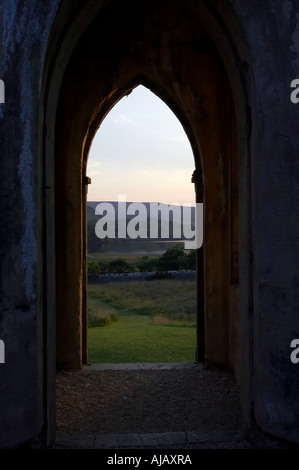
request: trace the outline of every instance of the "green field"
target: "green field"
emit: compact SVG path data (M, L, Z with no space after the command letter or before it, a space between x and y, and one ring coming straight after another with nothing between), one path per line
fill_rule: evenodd
M99 285L91 284L88 290L89 298L88 302L89 324L88 334L89 352L89 362L93 363L102 362L192 362L195 358L196 336L196 299L195 282L186 280L164 280L123 282Z

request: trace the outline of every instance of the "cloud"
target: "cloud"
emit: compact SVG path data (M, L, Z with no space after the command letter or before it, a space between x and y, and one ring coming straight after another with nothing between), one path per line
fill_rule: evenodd
M119 114L111 120L118 125L124 123L130 125L129 130L134 132L137 128L138 130L144 132L144 138L147 139L151 136L157 139L170 142L189 143L188 137L183 133L182 129L177 129L177 132L174 136L173 130L169 129L169 125L167 121L164 116L142 116L140 115L136 116L136 119L132 119L127 116L123 114ZM150 123L156 123L161 120L162 122L162 130L155 127ZM148 124L145 122L148 121Z
M126 116L122 114L120 114L111 120L113 121L111 122L120 123L126 123L138 125L139 124Z

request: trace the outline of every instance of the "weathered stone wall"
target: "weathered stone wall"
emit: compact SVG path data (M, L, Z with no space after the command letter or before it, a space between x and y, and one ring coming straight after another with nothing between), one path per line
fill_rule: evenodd
M202 22L219 52L231 85L236 111L239 136L240 220L240 359L241 402L245 427L263 437L264 433L299 444L299 406L297 395L299 384L298 364L290 362L290 341L299 336L298 301L299 297L298 260L299 219L296 211L299 205L298 114L299 106L290 101L290 82L299 75L299 6L296 0L284 2L262 1L199 1L187 0L184 5L201 14ZM59 38L81 7L88 4L88 14L93 15L99 7L111 2L52 0L3 0L0 4L0 78L5 82L6 102L0 105L0 155L1 161L0 184L0 257L1 275L0 298L0 338L5 344L5 364L0 364L0 422L1 426L0 447L15 445L40 437L42 430L48 428L47 419L53 415L53 389L48 388L49 375L48 358L55 355L55 343L47 334L48 320L45 301L47 296L44 280L48 268L45 257L44 190L51 194L48 204L52 205L54 190L44 178L44 160L41 131L45 131L41 123L44 94L40 91L45 84L44 69L47 51L59 50L61 43L49 43L49 36L56 16L54 30L60 31ZM188 116L195 129L198 123L198 115ZM89 23L86 12L80 26ZM188 93L181 93L187 107ZM134 49L138 55L138 40ZM187 64L187 54L181 66Z
M0 184L0 211L1 215L0 234L0 259L1 275L0 298L0 337L5 343L5 364L1 364L0 373L0 446L7 446L20 443L39 435L43 422L43 359L41 347L43 340L41 298L37 288L42 270L42 260L38 245L40 226L39 214L41 198L41 183L38 179L38 171L40 155L38 155L38 132L39 102L42 71L49 34L59 2L55 0L36 1L4 0L0 2L0 77L5 83L5 104L0 104L0 155L1 161Z
M248 247L251 256L253 296L249 303L250 326L242 321L241 328L252 328L251 359L253 363L252 376L248 378L254 403L253 415L257 425L262 431L278 437L293 440L298 443L299 405L296 395L298 388L298 366L290 361L290 341L299 334L298 298L298 247L299 221L297 210L299 203L299 165L298 154L299 136L297 128L299 107L290 102L290 82L298 77L299 39L298 33L299 5L296 0L289 2L233 2L243 28L250 51L250 63L244 64L250 72L252 133L250 142L251 150L250 158L252 193L251 199L252 209L251 224L248 228L252 235L252 245ZM245 362L242 366L244 382L246 371ZM241 187L246 183L241 180Z

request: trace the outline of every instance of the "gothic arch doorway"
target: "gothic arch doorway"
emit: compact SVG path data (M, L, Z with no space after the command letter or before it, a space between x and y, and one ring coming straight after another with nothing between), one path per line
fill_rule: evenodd
M88 328L88 363L170 362L171 355L174 362L194 362L196 358L196 281L192 272L187 273L183 271L196 269L196 249L185 250L184 236L189 237L189 211L182 210L184 204L192 205L192 228L194 219L195 190L191 180L194 169L194 156L187 136L179 121L166 104L147 88L139 85L117 103L105 118L94 138L89 154L86 173L90 179L87 201L88 326L96 326L106 318L114 318L113 322L107 321L108 328ZM176 280L154 270L162 270L163 259L165 270L177 269L182 271ZM114 283L100 283L96 273L100 268L102 281L115 273ZM125 217L120 198L125 199L130 221L124 226ZM100 216L95 215L96 206L104 209ZM164 222L162 235L159 221L162 215ZM119 282L118 271L126 282ZM131 335L133 325L135 334L134 341ZM126 338L122 335L127 331L131 332ZM119 227L126 233L119 233ZM98 236L94 234L96 225ZM204 336L201 344L204 349ZM179 349L177 341L182 342ZM178 338L172 342L172 336ZM98 205L101 200L106 203ZM150 275L153 279L147 282ZM153 327L157 329L153 335Z
M240 168L242 181L248 182L247 168L239 163L239 153L246 161L248 128L248 112L237 55L227 31L222 28L204 3L175 1L165 2L150 1L142 3L133 0L128 8L120 1L93 2L86 0L81 9L64 0L49 45L43 92L44 99L42 139L44 198L43 242L45 263L44 280L44 336L48 345L45 351L45 401L49 435L54 434L53 403L55 392L55 347L58 367L79 368L86 362L86 321L84 315L84 288L86 268L82 261L84 254L86 163L92 139L100 124L114 104L138 84L143 84L154 91L174 112L184 127L193 149L196 170L194 176L197 189L197 202L204 202L203 292L204 303L205 349L199 352L199 359L229 367L239 373L240 357L249 364L249 332L247 316L243 321L243 350L239 351L239 252L239 194ZM247 186L241 197L243 220L242 230L244 255L243 286L243 313L247 315L249 282L249 266L247 262L249 199ZM246 399L249 392L245 378L243 392ZM249 365L246 374L250 373Z

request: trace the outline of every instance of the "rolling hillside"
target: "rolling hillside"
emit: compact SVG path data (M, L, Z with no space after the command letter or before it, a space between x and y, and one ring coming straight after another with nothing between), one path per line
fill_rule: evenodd
M125 202L121 208L117 201L104 201L109 203L108 212L104 212L104 216L95 214L95 209L101 202L89 201L87 205L88 253L102 252L119 253L142 252L146 253L151 252L163 252L174 243L181 242L185 239L183 233L183 206L178 206L178 212L180 215L180 222L173 224L173 212L168 210L167 204L161 204L157 213L154 212L154 220L151 204L150 202L142 203L146 210L142 216L138 210L134 212L134 206L130 206L134 215L128 215L127 211L132 202ZM121 215L122 224L128 226L129 222L137 216L142 224L146 224L147 234L147 238L139 238L133 239L129 237L123 238L118 238L118 216ZM107 238L101 239L96 236L95 231L96 223L103 217L115 225L115 238ZM194 230L195 222L195 207L191 207L191 226ZM157 235L154 239L150 237L150 229L157 223ZM161 226L169 228L169 236L161 236ZM136 232L140 227L133 222ZM123 213L126 217L125 223L122 218Z

